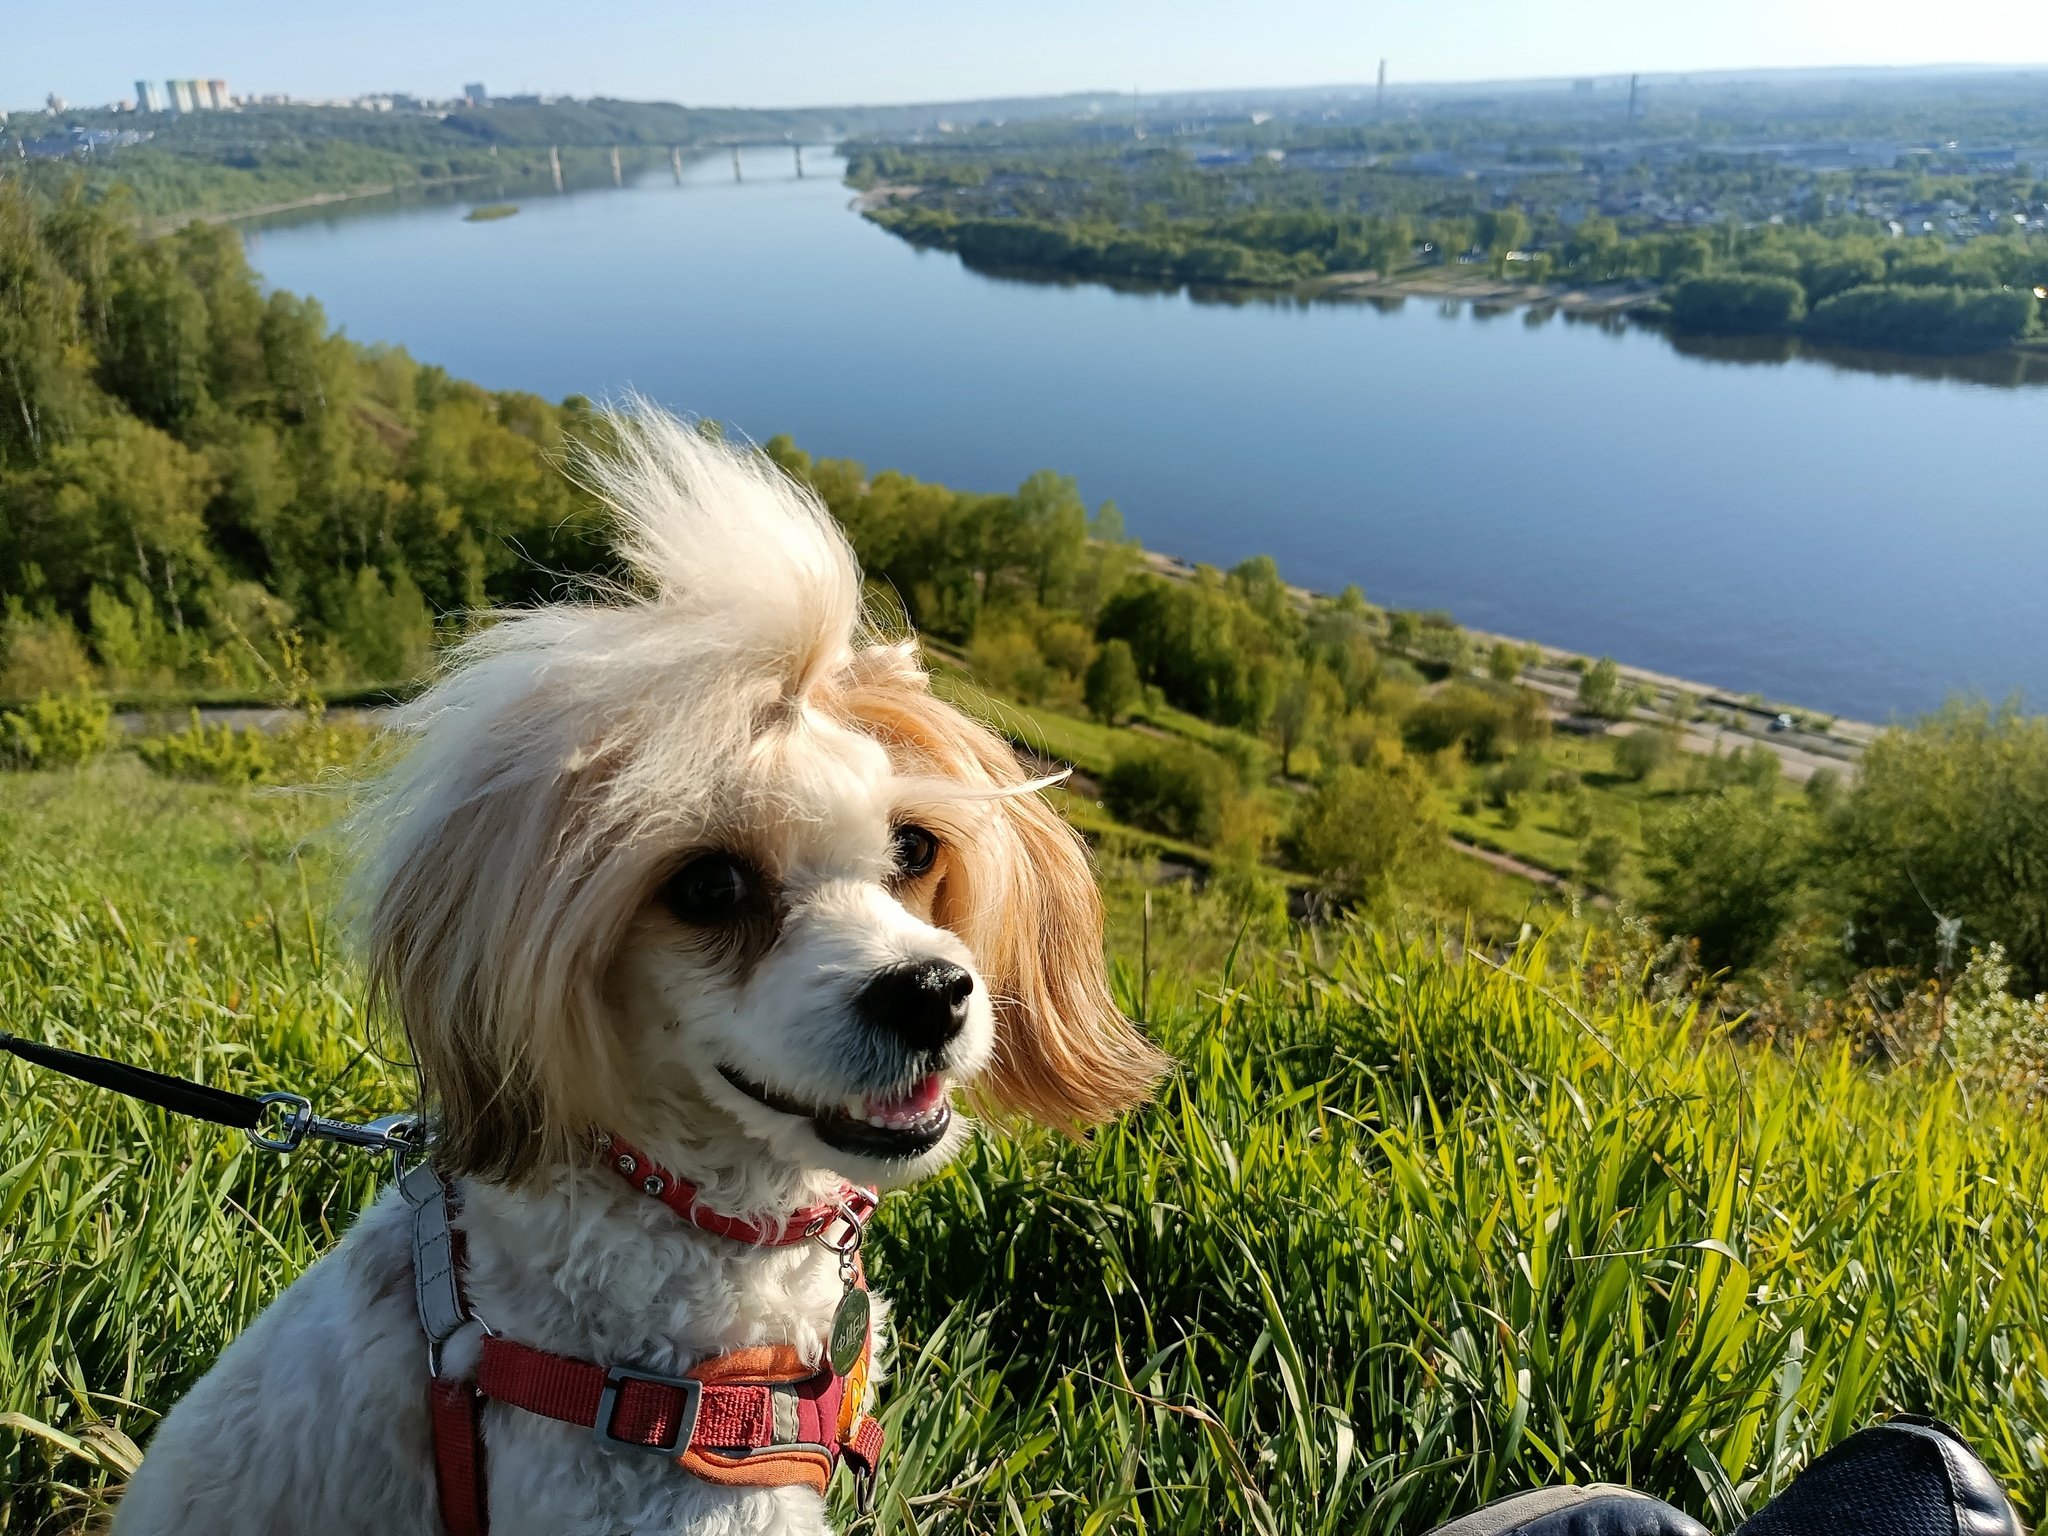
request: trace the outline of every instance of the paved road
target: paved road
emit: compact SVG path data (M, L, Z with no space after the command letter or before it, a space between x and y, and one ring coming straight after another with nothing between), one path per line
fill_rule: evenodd
M1721 705L1751 728L1740 730L1722 721L1688 720L1679 741L1684 750L1704 755L1761 745L1780 757L1784 774L1802 784L1823 768L1850 775L1861 755L1862 741L1835 734L1853 723L1838 721L1828 733L1798 728L1776 732L1769 729L1770 716L1744 706ZM1529 668L1520 681L1549 701L1553 720L1585 734L1624 735L1668 722L1668 718L1651 709L1638 709L1629 721L1600 721L1577 713L1578 674L1563 668Z

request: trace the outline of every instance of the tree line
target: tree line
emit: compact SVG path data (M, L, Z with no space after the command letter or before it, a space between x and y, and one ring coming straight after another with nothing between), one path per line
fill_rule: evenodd
M2007 345L2037 332L2042 309L2036 293L2048 288L2048 241L2018 236L1985 236L1954 248L1935 238L1890 239L1858 234L1827 236L1811 230L1773 228L1765 232L1744 232L1724 241L1725 254L1696 263L1665 295L1673 321L1702 331L1802 334L1844 344L1930 352L1978 351Z
M1933 237L1891 240L1778 226L1622 236L1612 221L1591 215L1550 248L1524 250L1530 221L1514 208L1419 223L1408 217L1298 210L1250 212L1216 220L1154 221L1142 227L1011 217L975 217L913 203L875 208L869 217L916 245L953 250L976 267L1196 284L1282 286L1337 272L1396 274L1460 257L1482 261L1495 273L1540 282L1556 278L1595 283L1647 278L1666 285L1665 312L1681 327L1704 331L1805 334L1844 344L1939 352L1983 351L2036 334L2041 310L2036 291L2048 288L2048 240L1988 235L1956 249Z
M53 199L74 181L98 197L122 188L136 214L161 219L206 212L234 212L312 196L387 187L404 191L447 182L487 183L499 194L552 190L555 152L568 185L610 185L610 153L618 149L627 172L666 162L671 149L750 140L814 140L856 128L869 130L916 121L910 109L711 109L594 98L466 106L444 113L415 110L371 111L345 106L269 105L175 115L72 111L60 115L18 114L0 129L0 168ZM23 157L19 141L61 139L73 130L135 130L149 136L141 143L80 149L62 158Z

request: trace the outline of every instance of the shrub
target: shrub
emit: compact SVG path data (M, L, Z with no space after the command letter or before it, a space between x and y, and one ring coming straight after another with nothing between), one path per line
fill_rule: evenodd
M1041 627L1036 637L1038 649L1053 668L1071 678L1081 678L1089 665L1094 646L1092 635L1086 626L1068 619L1057 619Z
M1591 833L1594 823L1590 800L1583 788L1575 783L1566 790L1563 804L1560 809L1559 824L1567 835L1575 839L1584 839Z
M1204 844L1214 841L1220 826L1224 805L1233 792L1237 773L1223 758L1191 743L1146 741L1121 753L1103 782L1105 807L1120 820L1177 838Z
M1339 766L1304 806L1287 842L1294 862L1319 877L1332 892L1345 899L1358 900L1377 896L1440 849L1444 832L1426 781L1412 766L1405 763L1386 770Z
M1427 756L1461 743L1473 761L1488 761L1503 755L1509 746L1543 738L1549 726L1540 701L1533 693L1519 689L1499 691L1463 683L1455 683L1414 706L1403 723L1404 736L1410 749Z
M2031 291L1987 291L1950 287L1879 285L1851 289L1817 304L1807 327L1812 334L1848 344L1926 352L1958 352L1984 350L2007 345L2030 333L2035 327L2039 308Z
M977 679L985 686L1032 703L1042 702L1053 681L1052 671L1031 635L1017 628L986 626L976 632L970 647L969 662Z
M112 742L111 706L105 701L80 692L68 694L43 693L20 710L0 713L0 763L21 768L48 768L79 765L106 752Z
M182 731L142 739L136 743L137 752L150 767L170 777L227 784L255 784L272 782L277 752L269 736L254 727L238 729L224 722L206 724L195 707L191 712L189 725Z
M1265 743L1240 731L1219 730L1211 737L1209 747L1232 766L1239 786L1247 790L1256 788L1267 780L1272 771L1271 755Z
M1717 747L1712 754L1694 759L1687 775L1692 788L1723 789L1735 786L1744 786L1761 791L1775 786L1782 773L1783 764L1777 754L1761 741L1722 754ZM1734 723L1739 726L1743 720L1738 716Z
M1809 298L1816 306L1835 295L1851 288L1882 281L1887 273L1883 258L1873 252L1857 255L1845 255L1816 263L1808 273L1805 286Z
M1690 278L1677 284L1667 297L1675 323L1687 329L1729 332L1766 332L1786 329L1799 323L1806 315L1806 293L1797 280L1790 277L1752 274Z
M0 626L0 694L21 697L46 693L59 694L86 688L92 679L92 665L74 627L65 618L41 619L27 617L15 600L10 600L10 614Z
M2048 995L2022 999L2012 995L2013 973L2002 946L1994 941L1984 950L1973 950L1949 1001L1945 1043L1959 1070L2000 1089L2037 1098L2048 1085Z
M1465 632L1443 615L1426 614L1411 644L1415 652L1427 660L1457 671L1466 667L1470 657L1470 642Z
M1618 835L1610 831L1603 831L1587 838L1580 852L1578 868L1589 885L1602 886L1610 884L1622 865L1626 851L1625 845Z
M1704 797L1649 830L1645 871L1655 892L1650 908L1667 932L1697 937L1700 961L1710 970L1746 969L1759 964L1792 914L1809 842L1789 810L1778 805L1769 791L1740 790Z
M1612 751L1617 772L1634 782L1641 782L1665 762L1670 752L1670 738L1663 730L1645 726L1613 740Z
M194 708L186 730L142 739L135 747L148 766L169 777L232 785L308 783L370 762L381 735L374 726L349 721L333 722L316 706L310 714L274 735L255 727L236 728L224 722L206 724Z
M1512 758L1490 772L1486 779L1487 802L1496 808L1505 809L1544 782L1548 768L1539 749L1532 746L1523 748Z
M1497 641L1490 649L1487 659L1487 671L1497 683L1512 684L1520 675L1524 667L1531 663L1530 649L1504 641Z

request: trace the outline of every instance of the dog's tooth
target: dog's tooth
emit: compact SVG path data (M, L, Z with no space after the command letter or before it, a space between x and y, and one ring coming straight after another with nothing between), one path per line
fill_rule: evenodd
M848 1096L844 1102L843 1108L848 1115L857 1119L865 1117L866 1111L866 1097L857 1094Z
M872 1128L887 1128L887 1122L884 1116L876 1115L872 1115L868 1117L867 1122Z

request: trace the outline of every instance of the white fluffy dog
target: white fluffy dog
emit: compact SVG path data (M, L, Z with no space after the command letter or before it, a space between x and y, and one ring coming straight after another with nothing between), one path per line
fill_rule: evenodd
M662 1379L766 1345L819 1370L848 1270L817 1241L758 1245L703 1229L724 1216L778 1235L789 1214L839 1201L848 1182L890 1188L938 1169L970 1134L951 1099L1075 1129L1143 1098L1162 1061L1114 1008L1104 983L1100 907L1082 844L1036 793L1003 741L931 695L912 648L868 633L852 551L817 502L762 460L648 409L615 422L617 449L584 470L616 514L631 584L604 601L507 614L465 647L448 675L407 713L416 741L366 820L376 837L363 879L372 971L402 1019L420 1068L470 1321L435 1352L443 1381L466 1382L499 1341ZM389 1190L338 1246L260 1317L160 1426L115 1518L117 1534L441 1536L436 1443L414 1262L415 1206ZM494 1535L824 1531L824 1503L814 1485L716 1481L509 1402L478 1400L488 1525ZM697 1188L684 1213L641 1191L618 1144ZM850 1398L873 1396L864 1361Z

